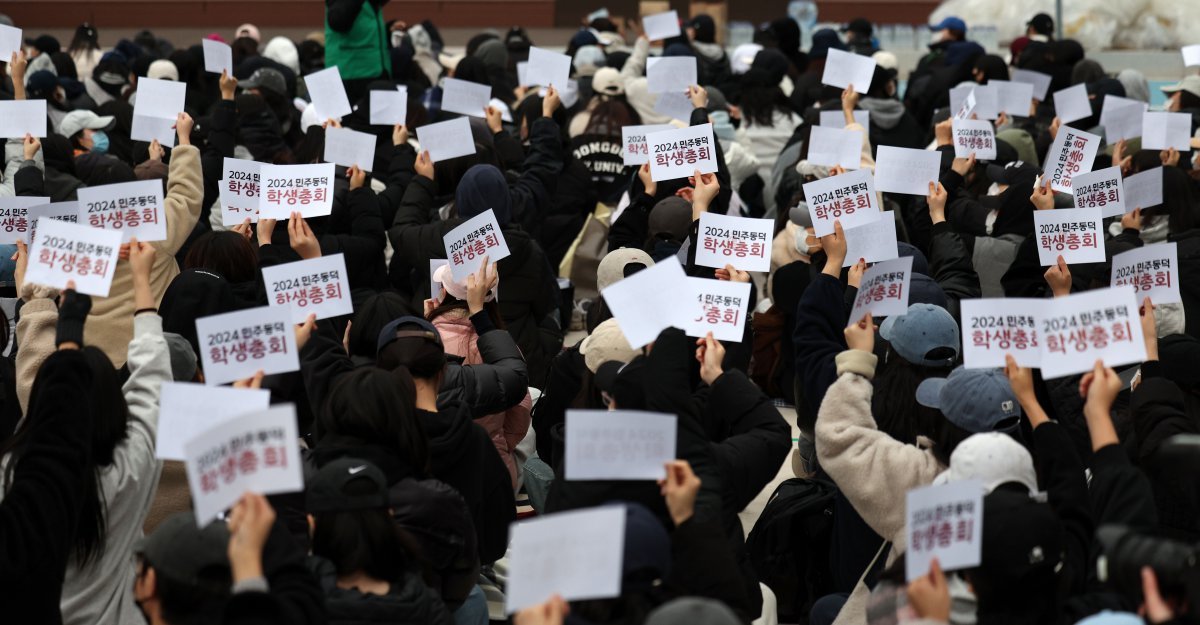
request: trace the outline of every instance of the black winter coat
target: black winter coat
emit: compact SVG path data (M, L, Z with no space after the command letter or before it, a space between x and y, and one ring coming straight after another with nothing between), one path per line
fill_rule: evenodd
M334 564L326 559L311 555L306 563L317 578L325 595L325 603L329 625L355 625L377 623L392 625L451 625L454 621L447 609L435 592L425 586L416 574L407 574L400 583L392 583L387 595L366 594L355 589L345 589L337 587L337 574Z

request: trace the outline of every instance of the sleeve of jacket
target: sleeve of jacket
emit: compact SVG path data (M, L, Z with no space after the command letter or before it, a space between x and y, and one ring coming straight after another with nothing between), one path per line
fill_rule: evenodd
M0 196L12 196L17 195L15 184L16 173L25 164L23 139L17 138L11 138L5 142L5 160L2 180L0 180ZM35 166L40 170L44 170L43 153L39 150L34 159Z
M397 210L403 198L405 191L415 175L414 168L416 156L416 150L408 143L398 146L394 146L384 190L377 195L381 217L384 224L394 224Z
M719 142L714 142L714 154L718 167L716 175L719 186L718 196L710 203L709 212L718 212L725 215L729 207L733 191L729 167L726 161L724 151ZM702 108L694 108L689 121L690 126L704 125L710 122L707 110Z
M1107 260L1111 263L1112 257L1118 254L1138 248L1143 246L1143 242L1140 237L1140 231L1132 228L1124 228L1121 233L1106 242L1105 249Z
M649 213L657 199L643 192L638 192L627 207L611 225L608 234L608 252L624 247L642 249L648 237L648 221Z
M1091 459L1092 479L1089 490L1092 515L1097 527L1109 524L1119 524L1146 531L1158 529L1158 514L1152 495L1152 487L1146 475L1132 464L1125 450L1118 444L1113 444L1096 451Z
M510 524L516 519L516 508L514 492L508 470L491 440L480 425L472 423L471 427L475 429L481 441L483 461L482 465L481 487L484 500L484 527L476 529L480 542L479 546L481 562L491 563L504 557L508 544L508 533Z
M1083 463L1074 448L1071 440L1063 426L1052 421L1040 425L1033 432L1035 455L1040 466L1043 486L1048 495L1048 502L1062 522L1067 540L1065 568L1069 571L1069 580L1072 594L1084 592L1088 576L1089 549L1092 543L1095 528L1088 501L1088 490Z
M493 134L493 144L501 169L523 171L526 155L519 140L511 133L502 129L501 131Z
M22 285L21 298L26 302L21 308L16 330L16 340L19 346L16 357L16 390L23 414L28 414L30 395L36 377L45 360L55 352L55 338L58 310L55 302L59 293L58 289L31 284Z
M525 361L511 335L507 331L497 330L486 333L478 338L477 346L485 364L465 365L460 369L465 402L469 407L472 419L504 411L522 402L528 390L529 376Z
M319 409L337 377L354 369L354 364L336 339L326 335L322 330L313 333L299 355L302 375L311 406Z
M77 350L64 350L46 358L38 389L26 416L42 426L34 429L30 445L14 469L11 483L0 508L0 577L3 581L35 575L60 580L72 551L71 542L62 539L77 527L88 480L91 455L92 417L87 389L91 382L91 372L84 356Z
M557 186L557 178L562 171L561 141L557 124L550 118L543 117L534 121L530 129L530 152L525 158L521 175L510 187L513 209L521 212L512 216L514 222L521 224L524 229L530 232L538 232L550 200Z
M223 625L323 625L327 622L324 607L324 594L316 578L305 565L303 550L288 533L283 523L277 520L273 527L263 550L263 568L268 587L267 591L256 591L235 592L227 603L222 621Z
M423 176L415 176L405 190L402 200L396 212L395 219L388 233L393 249L393 254L402 258L407 265L413 267L427 266L428 259L446 258L442 237L452 228L445 222L430 223L430 215L435 208L435 182Z
M931 253L929 260L934 279L942 288L951 302L952 312L956 319L960 317L958 302L967 299L978 298L982 296L980 281L966 248L959 236L951 228L949 222L941 222L932 226Z
M1017 253L1011 265L1002 277L1001 282L1006 297L1045 297L1050 295L1050 291L1044 280L1044 270L1041 265L1038 254L1036 237L1027 236L1018 248Z
M223 177L224 159L233 157L236 144L235 130L237 111L235 101L221 99L215 103L211 116L206 144L201 153L201 164L203 180L203 197L200 217L198 223L208 225L212 205L219 199L219 184Z
M140 482L143 489L152 489L157 481L157 472L160 465L155 454L155 446L162 384L173 380L168 344L163 336L161 316L150 313L144 313L134 318L134 338L130 341L127 364L131 373L121 389L128 407L129 418L126 437L114 454L116 466L123 482Z
M740 371L732 370L724 373L713 382L705 410L710 416L709 436L718 448L718 461L726 457L735 461L723 463L724 492L734 500L726 499L731 511L740 511L775 477L791 448L791 430L769 398ZM719 419L719 423L711 423L715 419Z
M25 160L18 169L14 177L14 183L15 195L29 197L45 197L44 172L36 166L36 162L32 160Z
M351 284L366 286L374 281L361 273L366 268L373 267L382 262L386 239L377 201L371 190L365 186L349 192L348 203L351 216L350 233L322 237L322 254L344 253L348 275Z
M846 349L843 330L847 324L847 316L843 303L843 287L837 278L822 273L817 275L802 295L797 309L795 328L793 337L797 377L802 380L805 400L814 412L820 406L826 391L837 379L835 357Z
M164 201L167 224L167 240L152 244L161 252L173 257L177 253L192 231L199 219L204 192L199 150L195 146L187 145L179 145L172 150L171 155L167 191Z
M680 591L681 595L706 597L720 601L736 612L743 622L748 622L758 614L749 614L750 602L746 595L745 587L735 555L717 524L692 517L675 528L671 536L671 548L672 566L667 581L669 586Z
M553 358L542 394L532 409L531 414L533 428L538 434L536 439L537 451L540 458L552 467L558 466L558 460L555 456L555 445L550 433L556 426L565 423L565 413L581 390L583 382L581 372L586 371L586 364L576 345L565 349Z
M1136 459L1140 464L1155 456L1162 444L1176 434L1197 434L1195 422L1187 413L1183 393L1175 383L1162 375L1162 365L1160 361L1151 361L1142 364L1142 382L1131 395L1130 409L1133 425Z
M878 429L871 412L873 389L869 374L874 370L876 356L861 351L850 350L838 356L840 376L826 394L820 406L815 430L817 455L821 465L867 524L879 535L893 540L897 551L905 551L905 494L913 488L930 484L941 469L932 454L913 445L899 442Z
M646 64L649 52L649 41L639 37L634 46L632 51L626 60L620 71L621 78L627 83L632 80L644 77Z

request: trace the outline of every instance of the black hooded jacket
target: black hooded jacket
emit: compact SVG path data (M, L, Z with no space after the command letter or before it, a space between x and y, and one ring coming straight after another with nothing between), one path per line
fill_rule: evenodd
M368 594L355 589L337 587L337 574L334 564L326 559L311 555L307 562L309 568L318 580L325 595L325 605L329 625L358 625L374 623L383 623L389 625L451 625L454 621L447 609L435 592L425 586L416 574L407 574L401 582L391 584L387 595Z

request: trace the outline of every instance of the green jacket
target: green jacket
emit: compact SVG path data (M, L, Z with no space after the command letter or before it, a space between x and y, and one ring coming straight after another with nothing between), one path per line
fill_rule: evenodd
M326 0L326 19L325 26L326 42L325 59L326 67L337 66L343 80L373 78L390 73L391 69L387 29L382 16L382 10L370 0Z

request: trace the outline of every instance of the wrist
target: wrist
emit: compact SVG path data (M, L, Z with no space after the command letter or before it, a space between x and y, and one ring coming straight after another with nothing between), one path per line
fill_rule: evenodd
M231 560L231 566L234 583L244 580L264 577L263 571L260 558L254 557L239 557Z
M676 527L678 527L684 524L694 516L694 508L690 507L688 510L675 512L673 510L671 514L672 519Z
M1068 287L1066 288L1052 288L1052 293L1054 298L1062 297L1070 295L1070 288Z
M935 224L942 223L946 221L945 213L943 208L943 210L931 210L930 215L932 223Z
M824 274L840 279L841 275L841 270L844 264L844 257L836 257L830 254L827 258L823 271Z
M469 303L468 308L469 315L473 316L483 311L484 309L482 304Z

